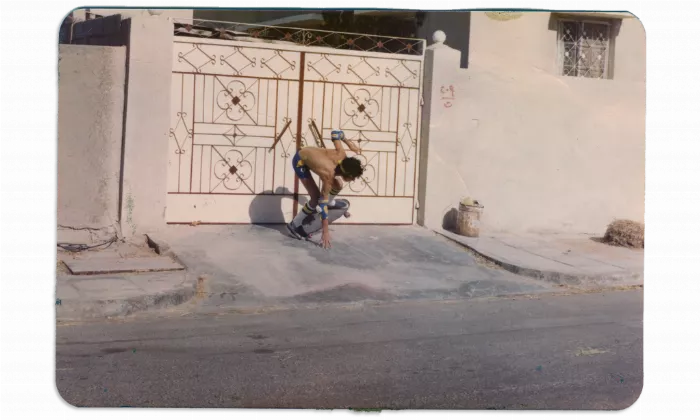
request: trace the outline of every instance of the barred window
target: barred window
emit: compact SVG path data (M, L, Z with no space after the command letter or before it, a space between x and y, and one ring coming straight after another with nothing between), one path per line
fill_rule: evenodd
M559 25L558 38L561 75L577 77L598 78L610 78L609 65L610 33L610 24L603 22L560 20Z

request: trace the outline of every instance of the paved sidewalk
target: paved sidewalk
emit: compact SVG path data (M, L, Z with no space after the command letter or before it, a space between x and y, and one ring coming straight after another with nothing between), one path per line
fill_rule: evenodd
M282 226L218 226L214 225L186 226L177 225L149 238L175 254L185 264L192 275L203 280L204 299L201 307L234 308L309 305L345 302L386 301L409 299L463 299L541 293L553 289L555 285L512 274L498 267L482 265L470 254L457 245L424 228L412 226L332 226L332 249L324 250L310 242L290 238Z
M56 315L58 320L86 319L124 316L151 309L167 307L182 304L195 296L196 292L195 281L183 271L154 273L77 276L66 274L59 274L57 278L56 295Z
M144 240L144 244L117 243L105 248L73 253L61 251L57 253L56 311L57 321L124 316L137 312L155 308L163 308L184 303L196 295L195 281L172 256L159 256L147 246ZM71 270L77 273L87 273L104 271L110 274L86 274L74 275ZM137 270L144 272L117 272Z
M438 233L466 247L479 255L513 273L559 284L576 285L588 287L608 287L612 285L643 285L644 251L612 246L603 243L587 234L567 234L563 233L535 234L512 234L483 232L479 238L466 237L441 229Z
M642 283L643 252L611 247L593 241L587 237L572 235L537 236L489 235L476 239L440 232L452 241L421 227L355 226L333 226L333 249L324 250L309 242L289 238L280 227L253 226L172 226L149 239L152 250L143 244L136 247L122 245L112 249L78 254L59 253L59 260L70 258L91 258L100 269L114 264L114 258L170 258L186 266L188 270L145 273L119 273L95 275L73 275L59 264L56 294L57 319L62 320L123 316L151 309L160 309L185 303L183 310L249 309L279 306L290 307L346 302L411 300L416 299L465 299L545 293L558 290L558 284L586 288L637 285ZM458 242L495 263L490 263L467 252L453 241Z

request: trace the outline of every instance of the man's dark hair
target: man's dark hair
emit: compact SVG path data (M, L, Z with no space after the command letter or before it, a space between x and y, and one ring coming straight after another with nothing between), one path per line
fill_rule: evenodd
M343 159L340 165L342 166L341 174L346 175L354 179L359 177L364 173L364 169L360 160L354 157L347 157Z

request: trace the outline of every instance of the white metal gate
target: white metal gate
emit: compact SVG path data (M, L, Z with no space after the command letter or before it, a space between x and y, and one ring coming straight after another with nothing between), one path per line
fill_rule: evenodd
M291 220L307 197L295 177L290 161L298 147L323 145L331 149L330 134L331 129L343 129L349 139L360 142L363 154L358 157L366 167L363 178L345 186L340 196L351 200L353 217L345 223L413 224L417 182L423 54L395 54L243 41L175 37L174 44L167 208L166 219L168 223L282 223ZM321 142L314 135L315 127L321 133ZM236 168L233 174L228 170L232 165Z

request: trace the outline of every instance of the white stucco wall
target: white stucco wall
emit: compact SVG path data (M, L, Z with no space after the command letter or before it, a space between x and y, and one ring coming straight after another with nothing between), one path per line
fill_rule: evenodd
M165 213L167 189L168 144L169 138L172 58L173 50L173 31L172 22L161 16L138 16L131 19L129 41L127 107L125 122L125 137L121 218L121 230L125 237L155 231L165 226Z
M559 15L548 12L526 12L511 20L496 20L485 12L472 12L470 22L469 51L469 65L497 72L516 72L532 70L553 74L559 74L557 54L557 18L566 16L595 21L599 20L620 23L619 30L612 30L614 53L612 65L614 71L614 80L637 81L645 81L646 50L644 29L640 21L631 15L610 15L603 13L577 16L573 15ZM456 40L450 41L451 37L462 38L466 36L460 33L460 28L438 28L446 32L448 37L447 44L453 47ZM610 19L625 16L625 19Z
M79 150L80 156L75 156L71 149L59 156L59 213L62 201L71 200L71 207L79 200L83 209L101 223L108 219L119 227L122 236L127 237L159 230L165 226L167 159L169 135L173 32L172 22L168 16L137 13L125 20L128 47L120 47L121 63L116 63L108 56L85 59L70 72L76 83L60 80L61 89L70 89L74 96L81 99L86 95L91 101L80 108L66 108L72 112L61 120L65 129L104 137ZM111 173L115 170L115 184L109 184L109 210L98 202L94 204L92 190L103 184L96 182L90 171ZM101 79L120 71L119 97L103 96L112 91L110 85L100 85L98 89L90 85L95 78ZM118 134L119 143L117 150L101 151L100 145ZM116 47L77 46L60 46L69 49L94 49L98 51L110 51ZM95 165L94 170L82 171L76 161L84 165ZM70 222L76 223L86 217L75 214ZM105 129L99 128L105 124L110 124L109 136L104 135ZM109 165L103 165L104 156L109 156ZM118 184L121 164L121 190ZM59 216L59 224L68 222ZM61 173L69 173L61 180ZM86 79L80 82L82 75L86 75ZM61 110L65 101L61 98ZM76 196L68 197L68 192Z
M419 222L430 227L441 227L444 215L466 194L486 205L482 221L484 229L513 231L546 230L601 233L613 218L644 219L645 90L644 76L644 31L635 19L624 20L617 41L615 80L580 79L556 75L556 39L547 28L548 16L537 16L507 21L487 21L477 13L473 13L469 69L459 69L459 52L444 45L431 45L426 58L426 72L423 140L426 144ZM454 86L455 100L442 100L441 87ZM527 20L544 28L536 32Z
M116 232L118 221L118 213L125 74L125 48L75 45L59 45L58 162L58 225L68 229L92 229ZM68 239L62 237L66 232L59 228L59 241Z

